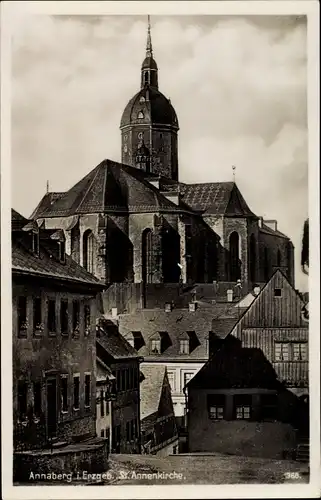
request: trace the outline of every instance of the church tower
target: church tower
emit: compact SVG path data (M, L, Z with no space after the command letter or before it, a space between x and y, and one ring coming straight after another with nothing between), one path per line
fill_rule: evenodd
M141 67L141 88L128 103L122 115L120 127L121 131L122 163L141 169L149 173L157 174L178 181L178 156L177 135L179 128L177 117L171 102L158 90L158 67L153 55L151 35L150 20L148 15L148 25L146 51L146 55Z

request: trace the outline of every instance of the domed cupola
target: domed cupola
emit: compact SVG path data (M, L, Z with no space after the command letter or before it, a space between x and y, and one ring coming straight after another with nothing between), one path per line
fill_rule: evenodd
M146 56L141 67L141 88L128 103L122 115L120 126L122 137L122 162L178 181L177 134L179 127L176 113L170 101L158 90L158 67L153 55L150 22L148 15L148 25L146 51ZM136 161L137 152L142 143L149 153L149 160L144 168L141 162Z

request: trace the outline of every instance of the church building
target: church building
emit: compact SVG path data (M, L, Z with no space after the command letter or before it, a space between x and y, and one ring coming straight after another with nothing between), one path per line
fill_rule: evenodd
M294 261L293 246L289 238L279 231L276 220L265 220L253 213L234 182L214 182L195 184L187 184L180 181L178 150L179 123L173 104L159 89L158 78L158 67L153 54L150 26L148 22L146 56L142 63L140 89L129 101L124 110L120 121L121 143L121 164L106 158L67 192L47 192L31 216L42 228L63 230L66 241L66 250L75 260L108 285L135 288L136 284L157 285L165 283L170 284L220 283L233 286L240 279L244 289L252 289L254 284L267 282L277 267L282 270L292 284L294 280Z

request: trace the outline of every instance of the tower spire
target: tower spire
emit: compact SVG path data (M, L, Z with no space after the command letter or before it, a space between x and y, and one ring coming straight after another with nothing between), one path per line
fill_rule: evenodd
M153 57L152 43L151 38L151 28L150 21L150 17L148 14L148 25L147 36L146 53L146 57Z

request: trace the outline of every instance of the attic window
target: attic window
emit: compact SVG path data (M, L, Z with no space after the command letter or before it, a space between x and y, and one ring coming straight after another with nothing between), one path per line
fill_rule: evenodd
M154 354L161 354L161 340L159 339L154 339L152 340L151 341L151 352Z
M142 111L141 110L138 114L138 119L144 119L144 115Z
M274 291L274 296L277 297L282 297L282 289L280 288L275 288Z
M144 344L144 340L141 331L132 331L132 341L131 343L134 348L138 351Z
M188 339L182 339L184 340L180 340L180 354L189 354L190 350L190 343Z

